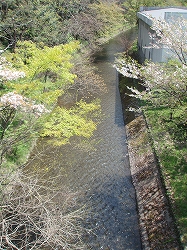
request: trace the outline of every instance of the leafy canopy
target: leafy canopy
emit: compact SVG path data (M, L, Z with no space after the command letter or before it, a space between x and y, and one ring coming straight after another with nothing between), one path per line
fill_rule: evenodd
M10 79L10 77L3 81L4 87L1 92L1 101L0 105L2 117L0 117L1 138L2 138L0 151L2 158L19 145L18 141L29 140L32 134L39 134L43 137L50 137L50 142L56 145L61 145L69 142L72 137L77 136L87 138L91 136L96 128L98 119L100 115L100 105L97 100L87 103L81 100L68 109L62 107L57 105L57 100L65 91L65 87L67 90L67 85L73 85L76 75L71 72L73 67L73 58L76 52L79 48L79 42L70 42L69 44L50 47L28 41L18 42L15 53L7 56L9 60L16 69L15 73L16 77ZM9 145L6 151L4 147L4 144ZM14 131L15 137L12 136L12 131ZM17 74L24 71L24 74Z
M13 65L20 70L24 71L26 74L26 78L17 82L8 83L8 87L15 90L19 93L39 102L50 105L56 103L57 97L63 93L63 89L65 86L73 83L76 75L70 72L73 66L72 59L74 54L79 47L79 42L71 42L65 45L60 45L52 47L42 46L43 48L37 47L35 43L27 41L23 42L19 42L15 54L13 54L9 60L13 61Z

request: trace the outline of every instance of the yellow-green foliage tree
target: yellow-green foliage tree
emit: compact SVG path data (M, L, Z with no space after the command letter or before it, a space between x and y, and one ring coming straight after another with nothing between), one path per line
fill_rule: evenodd
M76 76L77 75L70 73L73 66L72 59L74 54L79 47L79 42L72 42L68 44L64 45L60 45L52 47L42 46L44 47L38 47L34 42L23 41L25 42L18 42L16 52L12 57L13 65L26 73L26 79L22 80L17 83L10 84L18 93L28 97L42 103L50 105L56 103L57 97L62 94L65 86L69 84L72 84Z
M74 55L79 48L79 42L72 42L68 44L51 47L41 45L37 45L31 42L26 41L24 42L19 42L15 53L8 56L10 62L12 60L12 70L17 77L10 78L10 68L8 72L6 66L0 73L4 73L8 74L7 78L2 78L2 86L0 94L0 120L1 144L0 151L1 162L3 162L3 158L10 152L17 147L17 143L21 144L22 136L26 141L34 132L38 132L43 137L53 137L50 141L57 145L67 143L72 136L79 136L87 138L92 135L96 127L96 121L92 119L100 113L100 106L97 102L89 103L81 101L68 110L63 107L57 105L57 98L64 93L67 86L72 85L77 76L71 72L73 67L73 59ZM21 74L19 72L25 72Z

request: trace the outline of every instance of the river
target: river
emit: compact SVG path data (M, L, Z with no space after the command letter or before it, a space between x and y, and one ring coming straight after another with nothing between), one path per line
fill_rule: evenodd
M67 186L73 191L78 192L83 202L90 205L91 215L87 222L94 228L94 233L85 238L85 242L87 245L87 249L97 250L101 249L106 250L142 250L139 230L137 208L135 190L132 182L129 163L127 143L121 101L118 86L118 74L112 65L114 61L116 53L124 51L126 44L124 41L131 38L132 32L127 32L116 37L102 47L102 48L95 56L94 64L98 70L98 72L104 80L109 91L101 97L101 102L103 118L90 142L90 149L88 146L85 151L78 147L67 145L51 151L44 155L40 154L40 159L37 168L42 164L46 166L48 165L53 167L53 174L57 174L61 173L63 185Z

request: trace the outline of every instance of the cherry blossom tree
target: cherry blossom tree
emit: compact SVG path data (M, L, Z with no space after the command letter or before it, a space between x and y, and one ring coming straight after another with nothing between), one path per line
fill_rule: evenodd
M44 105L40 104L36 104L33 100L27 98L20 94L16 93L16 91L11 91L7 92L7 88L6 86L7 82L11 81L15 81L25 77L25 73L22 71L15 70L12 66L6 59L6 58L0 55L0 76L1 90L0 95L1 93L0 102L0 165L2 164L4 156L8 153L11 153L15 146L20 144L21 142L29 140L34 128L35 121L44 113L48 112Z
M41 104L36 104L32 101L14 92L9 92L1 96L0 101L0 166L3 161L3 157L8 153L12 153L15 146L19 144L30 140L32 135L36 134L35 129L35 124L37 119L43 114L49 111Z
M168 20L168 22L162 19L158 19L149 17L152 19L152 30L154 31L150 36L154 42L150 45L155 48L167 48L169 53L172 52L172 57L174 57L178 59L182 64L187 65L187 42L186 44L187 38L187 20L181 17L175 18L174 17Z
M1 56L0 57L0 80L1 82L5 81L18 80L16 79L25 77L25 73L22 71L18 71L12 68L12 65L7 61L5 57Z
M154 63L150 61L145 61L143 65L141 65L135 60L127 56L116 60L115 65L115 69L123 75L129 78L138 79L140 84L143 85L144 89L143 91L139 91L134 88L130 88L132 95L136 97L147 101L158 107L164 106L165 107L169 107L171 110L171 119L172 117L172 110L177 107L183 108L186 106L187 90L187 60L187 43L186 45L187 37L187 21L181 18L176 20L171 19L169 23L163 20L152 19L152 28L154 32L150 35L153 39L153 43L149 45L155 48L165 47L169 49L172 53L173 58L165 63Z
M4 107L8 106L13 109L19 109L25 112L33 112L37 117L41 116L42 113L48 112L44 105L40 104L34 104L34 103L30 101L26 98L19 94L17 94L14 92L8 92L8 93L3 95L0 99L0 105L2 105Z

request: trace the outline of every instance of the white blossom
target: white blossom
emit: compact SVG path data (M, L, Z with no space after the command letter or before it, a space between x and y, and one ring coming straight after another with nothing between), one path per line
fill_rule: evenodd
M4 107L9 106L15 109L19 109L25 112L30 112L34 113L37 117L41 116L44 113L46 113L50 111L46 109L44 105L40 104L35 104L26 98L21 95L14 92L10 92L8 93L3 95L0 99L0 105Z
M174 60L167 63L154 63L150 61L145 61L143 65L138 64L136 61L129 57L125 57L116 60L114 67L123 75L130 78L139 79L144 87L144 91L140 91L140 92L133 88L130 88L131 92L130 96L136 96L137 98L144 99L150 101L156 105L164 105L172 107L176 107L178 105L182 105L186 102L187 94L187 25L187 20L186 20L180 18L174 21L171 19L169 23L163 20L152 19L152 29L155 31L151 35L153 39L153 43L149 45L157 48L165 46L171 50L178 60Z
M129 61L127 57L124 57L124 58L120 60L116 59L114 67L116 68L118 72L119 72L123 75L129 78L139 79L140 75L140 71L136 61L132 59L132 60Z
M20 71L18 71L7 69L1 69L0 67L0 78L4 79L2 80L7 80L11 81L12 80L16 80L20 78L24 78L25 77L25 73Z
M187 20L181 17L176 19L176 18L171 19L168 21L162 19L158 19L150 17L151 21L152 19L152 24L151 28L154 32L149 34L153 42L150 45L151 47L156 48L168 48L168 50L172 51L172 55L180 60L183 64L187 64Z
M0 56L0 79L3 80L11 81L12 80L17 80L17 79L25 77L25 73L21 71L18 71L12 68L11 64L7 61L5 57Z

